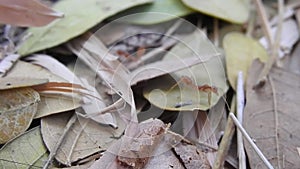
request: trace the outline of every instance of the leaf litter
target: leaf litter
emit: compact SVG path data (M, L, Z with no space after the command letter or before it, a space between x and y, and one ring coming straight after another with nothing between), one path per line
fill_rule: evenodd
M299 141L298 135L299 135L300 130L296 127L299 122L299 118L297 112L298 103L297 102L299 95L298 89L300 84L298 75L286 71L276 67L272 68L268 78L264 85L261 88L253 89L257 76L257 72L261 71L263 65L259 62L255 60L250 69L249 78L247 84L247 102L244 115L244 123L245 127L256 143L266 155L267 159L275 166L286 168L297 168L300 164L297 148ZM262 161L254 154L252 149L246 143L246 149L248 153L251 167L256 167L263 168Z
M298 77L287 71L297 72L297 50L293 50L299 39L297 27L299 23L299 3L279 1L274 8L275 2L262 4L260 0L255 1L258 15L254 15L248 1L228 1L223 6L219 2L173 1L125 1L119 4L114 1L107 2L91 0L80 5L70 1L59 1L53 6L54 10L64 13L64 18L60 18L41 28L29 28L27 32L32 32L28 39L21 39L17 34L24 31L7 25L1 27L0 46L0 68L2 77L0 81L1 92L8 92L11 96L23 89L33 91L41 100L25 106L18 102L10 109L19 112L35 104L36 110L31 110L29 119L18 133L10 137L0 151L0 156L8 146L18 145L21 138L29 137L43 144L43 152L39 153L36 161L13 158L12 154L16 152L26 152L25 148L18 147L0 160L3 165L13 165L17 168L29 167L52 168L128 168L217 168L227 167L237 168L238 164L249 162L249 168L264 167L260 160L265 155L275 168L298 168L297 124L296 105ZM235 102L235 94L240 95L239 91L234 91L237 72L242 70L248 80L245 115L243 125L260 149L262 153L255 154L251 146L255 147L254 143L244 145L249 159L236 159L231 155L225 156L230 144L233 148L240 144L241 140L231 141L234 127L232 122L233 114L227 120L225 110L234 111L234 104L230 109L227 105L227 101ZM130 18L126 17L113 21L113 18L136 12L159 11L163 14L140 14ZM264 70L256 60L254 66L248 70L254 58L261 58L268 63ZM16 43L21 55L35 53L32 57L21 59L12 42ZM23 133L29 127L40 126L33 130L40 138L33 136L31 132ZM196 26L190 27L188 22L169 16L183 16ZM21 113L13 114L6 111L0 114L15 117L24 117ZM82 6L91 6L87 20ZM258 44L267 41L268 53ZM252 87L258 74L260 74L259 83ZM13 123L13 128L20 124L14 120L7 120ZM138 26L131 23L146 24L148 26ZM234 121L238 126L238 131L244 128ZM223 41L222 47L218 46L218 41ZM165 3L172 3L165 9ZM43 13L35 13L39 18ZM192 49L187 51L186 44ZM240 33L231 33L236 29ZM44 54L37 54L41 49ZM229 78L231 89L227 84ZM120 11L118 16L112 16ZM42 134L38 131L41 126ZM211 38L215 45L210 42Z

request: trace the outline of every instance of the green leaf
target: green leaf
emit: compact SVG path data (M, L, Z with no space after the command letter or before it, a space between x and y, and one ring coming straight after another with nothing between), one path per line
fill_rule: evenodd
M41 136L40 127L37 127L21 135L12 141L7 143L8 144L4 145L0 151L0 164L1 168L18 169L26 169L30 167L35 168L42 168L44 163L47 159L48 157L47 150L43 143L42 137Z
M38 28L31 28L26 32L31 35L24 43L20 48L18 52L22 55L26 55L34 52L53 47L63 43L83 33L105 19L119 12L131 7L145 3L152 2L152 0L109 0L111 1L103 0L86 0L82 1L78 0L64 0L58 2L52 9L65 13L64 18L55 21L48 25L44 27Z
M259 42L255 40L245 36L244 34L236 32L234 32L227 34L224 38L223 42L223 46L225 50L226 56L226 63L227 75L230 83L233 89L236 89L236 84L238 72L241 71L243 72L244 84L247 77L248 71L248 69L254 59L259 58L262 62L266 62L268 58L268 55L265 49L261 46Z
M179 17L185 16L194 12L195 11L187 7L179 0L157 0L153 3L136 7L127 10L116 15L111 18L112 20L118 18L126 16L119 21L124 22L129 22L129 23L145 25L151 24L155 24L171 20L176 18Z
M224 65L225 61L223 55L221 55L213 45L201 31L195 31L194 33L186 37L167 54L164 59L169 60L177 60L181 63L183 58L187 58L196 55L205 62L186 69L169 74L169 75L154 79L149 82L144 91L144 95L151 103L160 108L168 110L183 111L190 111L195 109L206 110L217 103L220 98L228 90L228 86L226 80ZM217 94L213 92L205 92L200 90L196 87L206 85L217 88ZM193 82L189 84L185 83L182 79L183 77L187 77ZM211 99L209 99L209 94L211 95Z
M244 23L248 20L250 7L249 9L249 0L225 0L221 1L217 0L182 0L184 4L185 4L191 8L208 15L221 19L234 23L238 23L240 24Z

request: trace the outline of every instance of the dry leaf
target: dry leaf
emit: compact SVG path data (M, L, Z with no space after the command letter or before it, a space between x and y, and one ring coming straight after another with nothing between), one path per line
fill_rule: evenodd
M59 162L66 165L70 165L71 163L84 158L93 154L99 152L106 150L119 136L121 136L124 131L125 125L121 120L117 118L118 122L118 129L113 129L112 127L100 125L92 120L83 118L81 116L77 116L77 120L70 130L70 131L66 136L57 153L55 157ZM73 112L67 112L42 118L41 123L42 132L44 141L50 152L51 152L62 133L69 119Z
M54 58L48 55L42 54L36 54L29 57L24 58L31 63L41 66L57 76L58 76L71 83L73 83L80 84L80 83L77 77L63 64Z
M300 74L300 56L299 58L300 54L300 43L298 43L294 48L293 53L289 57L287 62L283 67L290 72Z
M166 141L162 141L164 142L161 142L153 153L154 155L150 157L149 161L148 162L144 167L144 169L163 169L167 168L184 169L184 167L180 160L178 158L173 152L168 142ZM109 148L99 160L95 161L95 163L88 169L103 169L112 168L125 169L125 167L120 165L118 162L117 164L116 155L118 155L112 152L118 152L122 142L121 138L118 141Z
M3 77L5 78L0 78L0 90L12 89L15 88L28 87L37 85L44 84L48 82L48 79L29 78L24 77Z
M95 36L88 36L88 40L86 40L88 34L87 34L74 40L69 44L69 48L84 62L92 69L96 72L98 76L102 79L109 88L123 99L130 106L130 110L125 112L126 113L130 112L132 114L124 118L124 114L120 113L120 115L124 121L130 123L127 127L127 130L125 131L125 135L134 135L134 133L138 132L137 121L138 123L134 98L129 79L130 79L129 71L123 64L119 62L117 57L108 53L108 51L104 44Z
M211 169L209 162L207 159L206 154L204 153L195 146L191 144L185 143L187 142L182 141L174 147L174 149L176 153L184 164L185 168L192 169Z
M297 149L300 141L299 137L300 133L299 120L300 122L299 106L300 94L299 90L300 86L300 80L299 75L290 73L278 68L273 67L270 72L268 78L263 85L254 90L253 87L257 80L257 74L262 71L263 66L257 59L252 65L249 72L247 87L247 102L244 113L244 126L248 133L255 141L257 145L261 150L262 152L275 168L297 168L300 166L300 162ZM245 144L251 168L266 168L265 166L249 144Z
M63 13L53 11L52 9L39 2L38 0L0 0L0 22L2 23L15 25L20 26L44 26L56 19L59 18L63 17Z
M125 147L130 139L120 139L107 150L102 157L93 164L89 169L96 169L117 168L121 169L130 168L138 168L142 167L146 169L168 168L172 168L181 169L190 167L195 168L203 167L203 169L210 168L209 164L206 157L206 154L189 142L179 135L171 132L163 133L157 135L164 126L162 122L156 119L154 121L153 119L141 123L139 126L144 132L131 139L135 141L131 144L129 149L132 149L132 152L125 154L126 164L132 164L130 165L125 165L118 160L120 155L119 153L123 151ZM142 157L147 154L149 157L147 161L143 158L130 159L131 155L136 156L143 155L139 157ZM154 152L148 151L154 149ZM150 135L153 134L154 138ZM136 146L134 147L132 144ZM148 147L149 149L145 148ZM132 165L137 164L134 166Z
M3 57L5 58L0 57L1 58L0 63L0 77L4 77L6 74L13 66L16 61L19 60L20 56L21 55L15 54L5 54L8 56ZM1 51L0 55L1 57L1 53L2 53Z
M226 81L224 66L224 58L207 38L204 33L198 30L184 38L164 57L163 61L172 60L176 60L185 64L183 61L193 56L198 58L203 61L197 65L178 71L172 73L167 76L159 77L150 81L145 88L143 93L149 102L162 109L181 111L189 110L190 111L197 109L206 110L216 104L217 102L228 89L228 85Z
M90 161L81 165L72 166L70 167L58 168L54 167L50 169L86 169L90 167L94 162L95 161Z
M189 58L181 59L181 61L175 60L167 60L159 61L152 63L146 65L134 70L131 74L131 82L130 80L131 85L135 85L139 82L152 79L160 76L184 69L205 62L202 60L198 58L200 57L191 57Z
M285 55L289 55L292 50L295 43L299 41L300 35L299 28L295 20L293 19L288 19L282 23L282 30L280 40L280 47L278 51L278 54L280 58L284 57ZM259 41L266 49L271 50L266 37L262 37ZM275 38L277 30L277 27L273 27L271 31L271 35L273 39Z
M35 115L37 110L38 102L40 101L40 97L38 93L34 90L30 88L15 88L17 89L0 90L0 109L1 107L0 114L0 144L3 144L27 130L31 123Z
M75 97L69 97L63 96L60 94L49 94L51 95L42 94L41 97L41 101L38 105L37 113L35 118L46 116L52 114L70 110L74 109L80 106L80 100ZM11 71L9 71L6 77L7 78L28 79L34 79L38 78L43 79L47 79L51 82L65 82L65 80L53 74L47 70L39 66L33 65L33 64L21 61L18 61Z
M140 132L133 138L123 137L121 138L122 142L121 146L118 152L114 152L118 154L117 159L118 163L122 165L123 166L131 168L140 169L144 167L147 163L150 157L153 156L153 153L157 147L161 140L166 129L166 125L161 121L157 119L152 119L145 121L139 126L140 130Z
M210 121L207 116L206 112L202 111L196 111L192 112L183 112L183 135L184 135L188 138L193 140L196 142L206 143L206 144L216 148L216 150L218 146L217 142L216 137L213 130L212 131L213 126L211 126ZM213 166L216 156L216 152L208 152L206 155L209 162L211 166ZM216 125L218 124L213 124Z
M93 86L91 85L92 81L95 81L95 77L93 76L94 72L90 71L91 70L83 66L80 62L74 69L74 72L81 72L85 73L83 77L78 77L70 70L64 65L52 57L45 55L40 54L38 55L34 55L26 59L36 64L46 68L54 74L63 78L69 82L78 84L82 86L87 89L84 93L89 95L83 95L83 102L86 103L82 105L83 110L88 114L94 114L90 118L102 124L111 125L117 127L116 122L114 118L111 114L104 114L94 115L102 109L106 107L105 103L103 102L103 98ZM61 97L56 97L58 99L65 99L63 104L68 105L67 107L75 107L76 104L73 103L72 99L63 96ZM48 112L53 112L63 106L48 107L53 110ZM55 97L50 101L50 97L48 97L48 102L56 102ZM77 102L79 105L79 100L74 99L74 102ZM51 114L50 113L46 114L41 115L43 116ZM36 118L41 117L41 116L36 116Z
M17 169L36 168L42 168L44 163L47 159L48 155L46 147L44 145L41 135L40 131L40 127L36 127L14 139L13 141L9 142L2 147L0 151L0 164L1 168Z

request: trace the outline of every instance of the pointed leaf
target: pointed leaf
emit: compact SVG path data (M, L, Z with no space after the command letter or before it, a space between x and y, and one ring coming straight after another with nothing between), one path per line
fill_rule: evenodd
M150 0L109 0L111 1L103 0L87 0L83 1L77 0L64 0L56 3L53 8L64 13L65 14L64 18L56 21L44 27L40 28L30 28L28 31L31 35L20 48L18 52L22 55L26 55L38 51L56 46L69 40L83 33L108 17L113 15L125 9L132 7L136 5L143 4L152 1Z
M0 0L0 22L3 23L15 25L20 26L44 26L48 24L57 18L59 18L63 17L63 13L56 12L36 0Z
M45 161L47 160L48 156L46 147L44 146L40 131L40 127L37 127L21 135L12 141L7 143L8 144L4 145L0 151L0 164L1 168L17 169L38 168L42 168Z

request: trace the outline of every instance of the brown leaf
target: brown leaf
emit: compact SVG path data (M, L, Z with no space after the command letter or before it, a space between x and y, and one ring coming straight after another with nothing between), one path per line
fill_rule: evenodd
M257 76L264 66L256 60L251 67L247 84L247 102L244 114L244 125L250 136L255 140L257 145L261 150L262 152L275 168L299 168L300 164L299 156L297 150L300 140L298 136L300 135L300 129L299 124L300 120L299 107L300 94L299 90L300 86L300 76L275 67L272 68L269 75L264 84L254 90L253 87L257 80ZM251 168L266 168L265 166L249 144L245 144L250 163Z
M37 110L38 101L40 101L40 97L37 92L30 88L17 88L19 89L0 90L0 145L15 137L27 130Z
M299 58L300 54L300 43L298 43L294 48L293 52L287 59L289 60L284 64L283 68L284 67L287 71L295 73L300 74L300 56Z
M29 87L31 86L43 84L48 82L48 80L46 79L33 78L29 78L23 77L25 78L19 77L3 77L5 78L0 78L0 90L10 89L24 87Z
M78 84L89 90L84 92L88 97L82 97L84 103L82 107L85 112L90 115L89 117L94 120L102 124L109 125L113 125L111 126L118 127L114 118L111 114L96 114L99 112L99 108L105 108L106 104L104 103L102 95L95 89L95 86L91 85L94 80L95 82L94 72L92 71L86 66L77 62L76 66L73 71L73 72L63 64L54 58L50 56L42 54L38 54L31 57L27 59L33 63L41 66L49 70L54 74L63 78L69 82ZM75 105L70 102L66 102L66 99L64 104ZM77 72L76 76L74 72ZM78 86L80 90L80 88L82 87ZM45 113L41 115L46 115ZM49 96L48 99L49 101Z
M125 126L118 118L119 129L113 129L112 127L99 125L99 124L89 119L82 118L81 116L77 116L77 120L70 130L70 131L65 137L64 141L61 145L55 157L59 162L68 165L80 159L82 159L95 153L105 150L116 140L116 137L118 137L123 133ZM67 112L68 113L62 113L55 115L49 116L42 118L41 123L41 127L42 131L43 139L46 145L50 152L52 151L57 141L60 137L70 117L71 113Z
M184 137L175 133L167 131L166 127L160 120L156 119L154 120L152 119L139 124L141 131L135 138L129 139L124 138L124 136L120 139L107 150L102 157L93 164L89 169L97 169L116 168L120 169L131 168L135 169L142 168L148 169L169 168L183 169L184 168L199 168L199 167L203 169L210 168L210 165L207 159L207 155L190 142L184 139Z
M131 85L135 85L139 82L155 78L160 76L178 71L204 62L203 60L199 59L199 57L198 57L190 56L192 57L181 59L180 61L175 59L173 60L167 60L159 61L152 63L146 65L134 70L131 74L131 82L130 80Z
M131 88L129 79L130 79L129 71L123 64L119 62L117 57L113 55L108 53L108 50L102 42L95 36L90 36L87 32L87 34L73 40L69 43L69 47L78 57L80 59L87 64L90 68L94 70L97 74L105 83L109 88L117 94L123 99L127 102L131 109L130 112L131 113L130 118L130 123L125 131L125 135L134 135L139 130L137 127L137 119L135 102L132 89ZM86 41L87 37L89 39Z
M159 144L157 148L154 152L155 155L152 156L144 167L144 169L163 169L167 168L184 169L184 167L176 156L171 149L167 141L164 141ZM103 169L112 168L125 169L125 167L120 165L117 161L116 158L117 158L115 153L112 152L118 152L120 147L122 143L122 140L120 139L105 152L103 156L92 165L89 169Z
M0 22L3 23L21 26L44 26L48 24L54 20L58 18L63 17L63 14L58 12L53 11L52 9L40 3L39 1L35 0L0 0Z
M208 160L205 153L204 153L195 146L182 141L174 147L174 149L176 153L184 164L185 167L189 169L209 169L211 168Z
M44 79L49 81L50 82L65 82L65 80L58 76L39 66L33 65L33 64L22 61L17 61L14 67L10 70L5 78L20 79L25 79L27 80L22 80L17 83L13 81L16 85L17 86L23 86L27 84L31 86L34 84L38 84L34 79ZM52 114L70 110L74 109L80 106L80 99L77 99L75 94L71 94L71 96L75 96L73 97L60 95L61 94L40 94L41 96L41 102L38 104L38 108L37 113L35 118L46 116ZM30 79L33 79L34 81L29 82Z
M216 138L213 129L214 126L211 125L210 120L209 120L205 111L196 111L192 112L187 112L183 113L183 121L184 135L191 139L195 141L199 141L203 143L205 143L211 146L212 147L218 147ZM213 165L214 162L216 157L216 152L210 152L206 154L210 164ZM216 125L218 124L213 124Z
M168 168L172 167L180 169L184 168L173 152L171 150L170 141L165 141L163 138L165 135L164 131L166 126L163 122L157 119L151 119L138 125L141 132L135 136L137 137L131 139L125 136L120 139L105 152L103 156L90 167L90 169L97 169L116 168L120 169L131 168L137 169L138 168L152 169L163 168Z
M121 137L122 141L123 141L119 152L117 157L117 161L123 166L129 167L131 168L132 167L136 169L140 169L144 167L147 163L149 159L153 154L154 151L161 140L161 139L166 128L165 124L161 121L157 119L153 120L154 119L151 119L144 122L139 125L140 131L136 136L135 138Z

